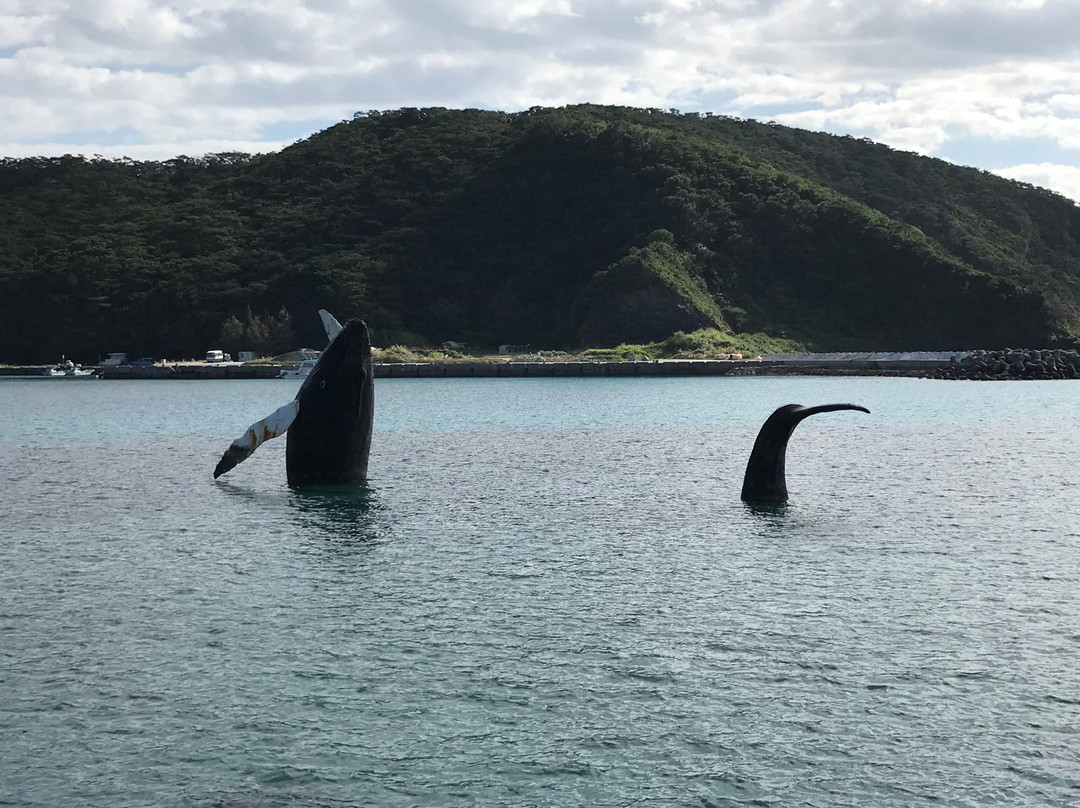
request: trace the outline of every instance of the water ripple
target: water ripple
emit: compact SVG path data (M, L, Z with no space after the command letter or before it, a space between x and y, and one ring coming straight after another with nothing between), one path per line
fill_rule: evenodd
M1073 524L1080 500L1071 450L1080 409L1072 387L971 385L876 379L650 380L415 382L382 385L370 488L293 492L283 484L284 447L270 443L221 481L209 476L224 444L281 396L272 383L85 385L66 403L56 385L0 386L0 410L28 415L0 426L0 477L12 509L0 528L0 805L181 806L527 805L1069 805L1078 803L1080 535ZM738 481L766 402L858 400L874 413L860 422L821 418L799 428L788 453L790 505L762 510L737 501Z

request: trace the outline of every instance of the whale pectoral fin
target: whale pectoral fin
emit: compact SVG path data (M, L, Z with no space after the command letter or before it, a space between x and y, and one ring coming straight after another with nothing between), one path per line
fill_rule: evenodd
M239 439L229 446L218 463L213 473L214 478L216 479L233 468L252 454L254 450L241 443L247 439L246 433L244 438Z
M215 479L227 472L246 459L265 441L283 435L298 415L300 405L298 400L294 400L276 410L272 414L250 426L241 437L237 438L228 448L215 468L213 475Z
M343 327L336 318L324 309L320 309L318 312L329 341L331 341L342 331Z

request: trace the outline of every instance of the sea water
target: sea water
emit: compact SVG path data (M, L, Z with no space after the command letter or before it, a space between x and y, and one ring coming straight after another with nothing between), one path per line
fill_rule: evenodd
M0 806L884 806L1077 805L1080 794L1080 382L974 383L882 378L721 378L380 380L368 488L293 492L285 484L284 440L272 441L216 482L211 471L230 441L294 395L298 381L0 380ZM757 429L775 406L853 401L872 411L820 414L799 425L788 451L789 506L760 510L739 502L742 475Z

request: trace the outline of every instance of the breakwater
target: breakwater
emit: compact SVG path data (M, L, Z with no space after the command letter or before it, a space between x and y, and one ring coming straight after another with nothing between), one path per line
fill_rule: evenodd
M100 371L103 379L189 379L193 380L208 379L266 379L277 378L286 366L279 364L252 363L234 364L208 363L210 364L186 364L146 366L142 367L128 366L105 367Z
M1080 354L1074 349L1067 350L1005 349L991 351L981 350L973 351L943 367L937 369L931 374L931 378L954 380L1047 380L1080 378Z
M278 364L211 364L189 363L185 364L135 366L131 365L88 367L84 369L95 371L89 376L50 377L58 379L80 379L84 380L99 379L235 379L277 378L283 369L295 369L295 365L289 366ZM0 376L11 376L33 378L49 377L47 371L53 366L14 366L0 365Z
M377 378L474 377L636 377L797 374L846 375L887 375L926 376L951 364L966 354L954 352L849 352L791 355L779 354L750 359L722 360L694 359L664 359L652 361L552 361L539 362L517 361L490 363L409 363L375 364L374 369Z
M890 354L821 354L817 355L781 355L749 359L671 359L632 361L574 360L562 361L510 361L374 363L375 378L497 378L616 377L739 376L781 374L925 375L928 370L947 366L951 356L930 358ZM106 380L163 379L192 380L227 379L276 379L283 370L295 370L295 365L276 363L243 364L237 363L186 363L145 366L111 366L98 368L98 377ZM0 368L0 375L40 376L46 367Z
M709 375L726 375L750 368L760 368L763 362L754 360L658 360L609 362L597 361L513 362L398 363L376 364L374 370L375 378L459 378L476 377L499 378L551 377L607 377L611 376L638 377Z
M469 378L586 377L627 376L631 377L682 376L709 376L757 373L778 363L757 360L672 360L645 361L449 362L378 363L373 366L375 378ZM282 370L295 370L296 365L280 364L205 364L184 364L144 366L111 366L98 368L98 376L105 380L160 379L194 380L221 379L265 379L278 378ZM0 375L41 376L48 367L0 367Z
M809 371L819 373L834 371L840 373L871 372L876 373L898 373L908 375L924 375L929 372L946 367L966 354L966 352L937 351L879 352L840 352L797 354L770 354L762 356L763 362L775 368L781 368L789 372Z
M1031 379L1080 379L1080 355L1074 350L1003 350L992 351L887 353L883 352L771 355L750 359L664 359L652 361L604 361L600 360L532 361L517 359L508 361L377 363L372 367L376 378L473 378L634 377L797 375L890 375L946 379L991 380ZM276 379L283 370L296 370L295 364L269 363L188 363L147 366L114 366L98 368L99 378L110 379ZM40 376L48 367L0 367L0 375Z

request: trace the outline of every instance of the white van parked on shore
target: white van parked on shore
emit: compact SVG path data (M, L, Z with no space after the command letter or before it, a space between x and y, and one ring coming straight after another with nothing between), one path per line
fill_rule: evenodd
M222 350L217 349L207 351L205 361L209 363L217 363L225 361L225 356Z

